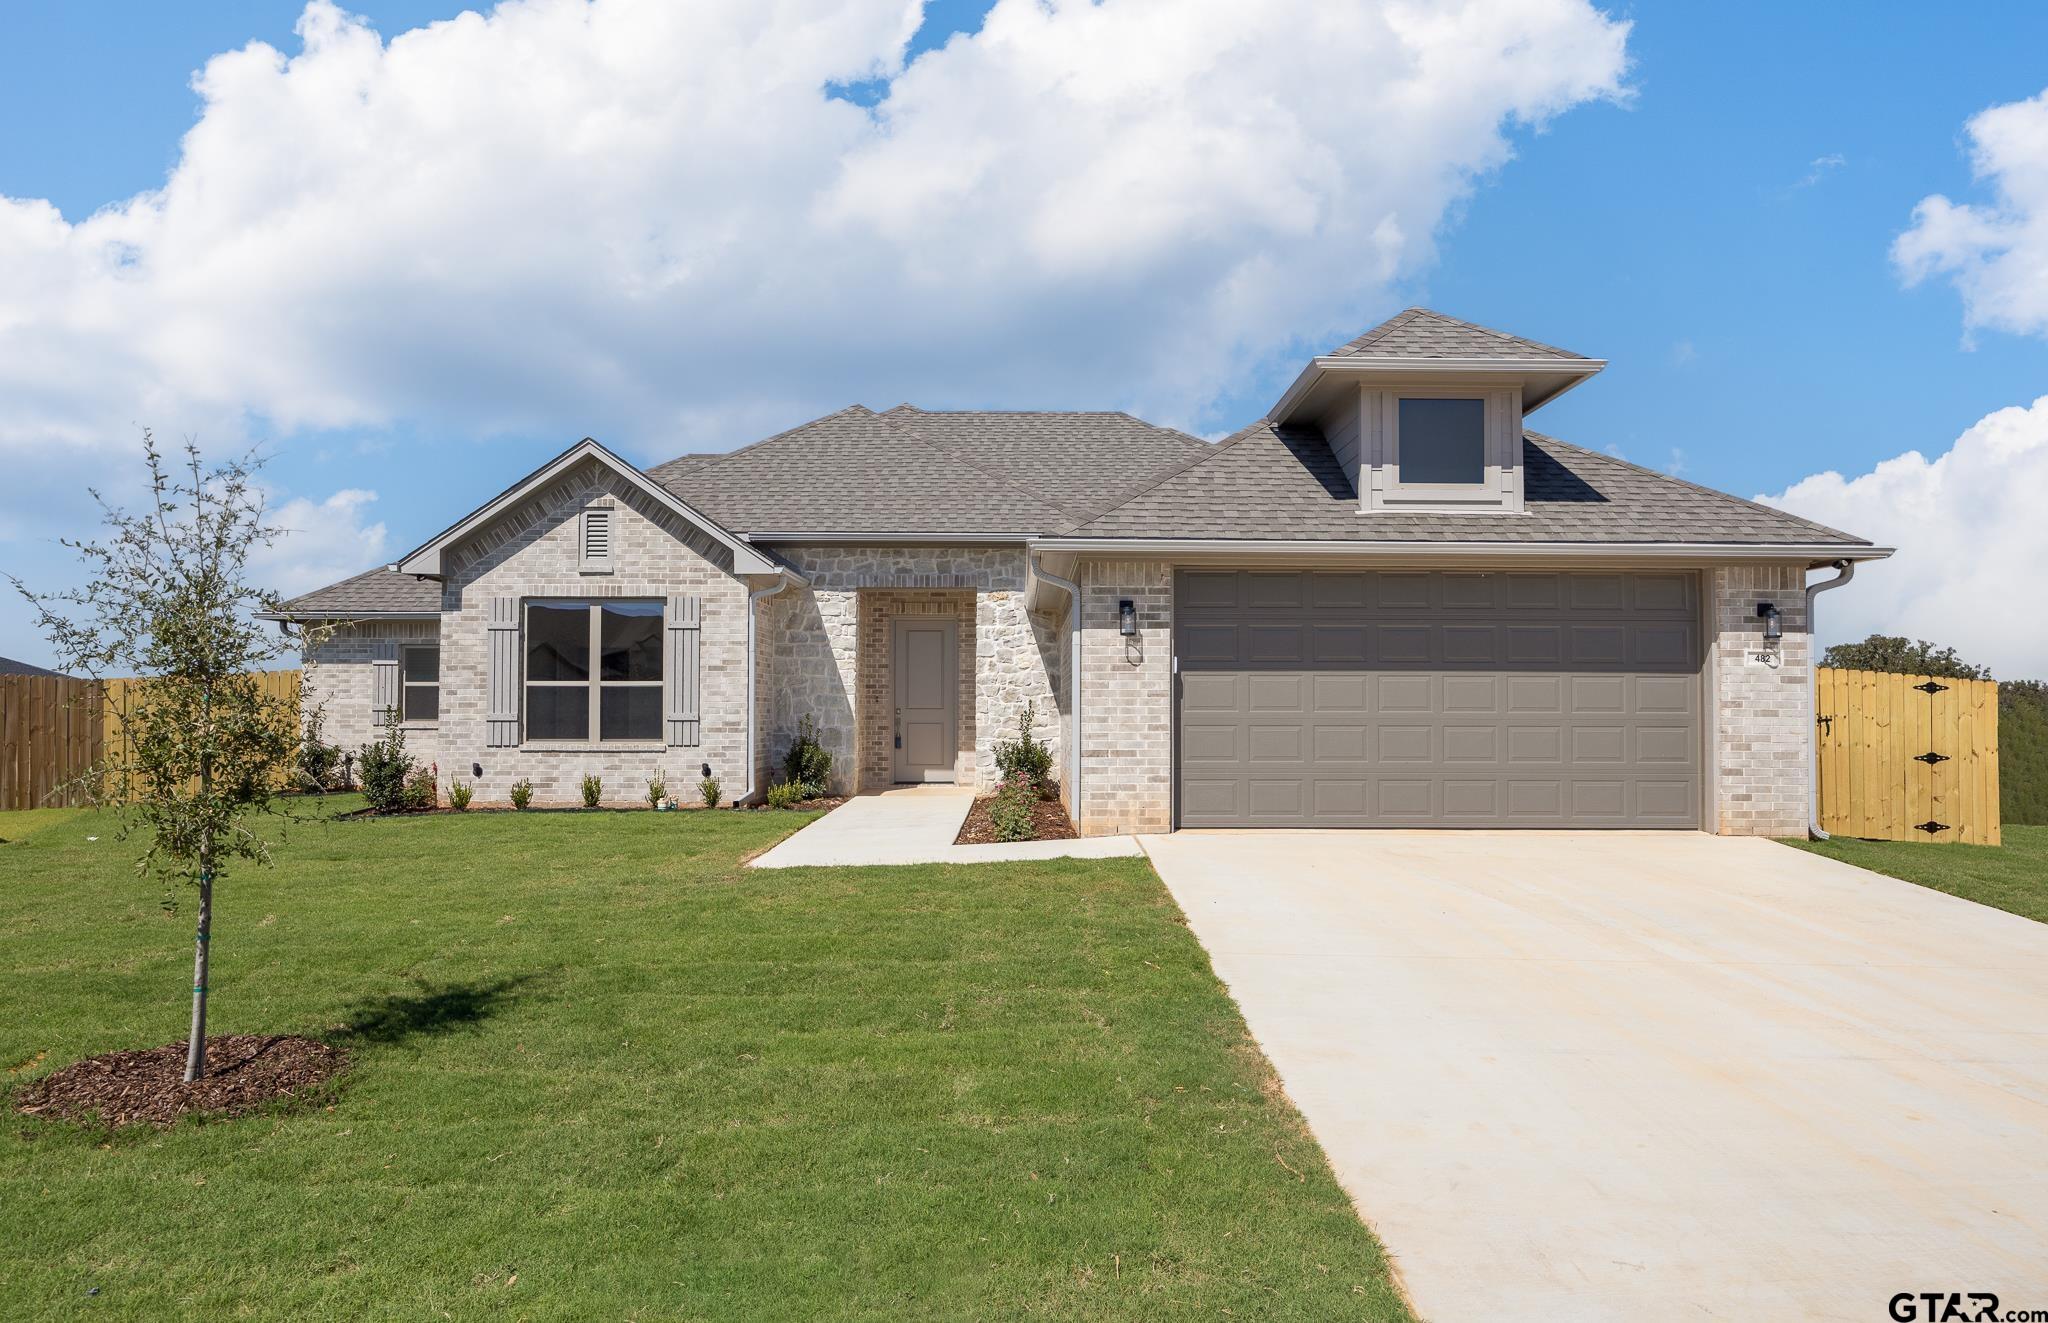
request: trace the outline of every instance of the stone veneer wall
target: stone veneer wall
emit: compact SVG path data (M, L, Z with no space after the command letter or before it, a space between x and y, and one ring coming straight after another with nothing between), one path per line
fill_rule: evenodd
M433 642L439 637L439 621L363 621L338 627L304 649L301 699L303 713L318 707L323 711L323 739L350 754L381 735L373 716L372 665L381 647L396 643ZM434 738L435 726L408 726L408 741Z
M1095 561L1081 566L1083 646L1082 667L1083 749L1081 834L1098 835L1171 831L1173 782L1172 741L1172 566L1159 561ZM1119 635L1119 602L1129 598L1136 608L1138 633L1130 639Z
M1802 836L1809 822L1812 778L1812 652L1805 596L1806 571L1803 563L1721 566L1707 572L1711 676L1707 715L1713 723L1714 783L1710 796L1709 829L1724 835ZM1762 646L1763 621L1756 616L1757 604L1768 600L1780 609L1782 666L1748 665L1745 654Z
M606 802L643 803L647 780L659 773L678 799L692 800L705 764L723 781L726 795L736 795L745 779L745 582L730 575L727 550L645 496L594 461L568 473L469 542L449 550L442 606L440 721L409 729L408 748L422 763L438 762L443 788L452 776L475 780L479 803L504 803L514 781L531 779L537 803L580 803L579 781L586 772L603 777ZM677 592L701 597L701 744L670 748L659 742L486 747L486 624L491 597L662 598ZM352 627L309 657L308 686L329 702L330 738L350 748L370 738L370 653L376 639L391 637L392 625L371 622ZM580 573L578 513L587 503L609 500L615 510L613 570L599 574ZM482 764L484 775L472 779L471 764ZM345 728L337 719L343 711L352 714Z
M990 548L789 544L775 549L810 581L764 601L759 622L764 700L762 774L771 779L803 716L811 715L835 761L835 789L842 792L886 786L890 779L889 620L894 609L959 611L963 684L959 775L965 783L987 786L993 782L992 744L1012 735L1025 702L1036 703L1038 734L1060 754L1061 741L1053 619L1030 616L1024 606L1026 559L1022 547Z

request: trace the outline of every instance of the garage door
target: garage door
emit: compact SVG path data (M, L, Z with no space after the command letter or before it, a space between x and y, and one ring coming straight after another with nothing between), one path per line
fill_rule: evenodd
M1569 827L1697 827L1701 800L1701 635L1697 577L1691 573L1557 573L1248 571L1187 569L1176 574L1178 820L1183 827L1376 826Z

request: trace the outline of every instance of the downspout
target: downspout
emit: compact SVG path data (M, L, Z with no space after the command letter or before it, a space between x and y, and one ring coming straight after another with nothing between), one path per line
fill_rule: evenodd
M1054 574L1042 567L1033 555L1027 555L1027 570L1034 576L1067 593L1069 642L1070 727L1067 748L1066 785L1071 816L1078 832L1081 820L1082 667L1081 592L1077 583Z
M1811 839L1825 842L1830 836L1820 825L1819 797L1820 793L1818 751L1818 680L1819 658L1811 656L1816 637L1814 600L1821 592L1847 585L1854 578L1855 564L1848 560L1839 560L1832 563L1837 572L1835 578L1806 586L1806 624L1809 642L1809 684L1815 720L1811 725L1809 734L1810 746L1811 790L1808 832Z
M804 581L787 569L780 569L774 583L765 588L750 591L748 596L746 622L746 768L744 790L733 802L741 805L750 802L756 791L758 722L756 700L756 678L758 667L757 644L757 607L758 603Z

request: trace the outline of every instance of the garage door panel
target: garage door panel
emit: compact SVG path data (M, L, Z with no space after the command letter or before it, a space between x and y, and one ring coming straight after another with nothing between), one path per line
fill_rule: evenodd
M1180 821L1187 826L1695 826L1700 813L1700 634L1696 576L1686 573L1200 571L1177 578Z

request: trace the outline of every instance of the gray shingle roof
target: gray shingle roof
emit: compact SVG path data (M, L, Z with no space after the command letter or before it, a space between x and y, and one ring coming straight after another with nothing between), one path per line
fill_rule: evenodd
M1863 539L1533 432L1524 434L1525 515L1496 518L1466 514L1362 513L1349 481L1318 430L1260 421L1221 443L1209 456L1176 470L1122 503L1068 530L1066 536L1102 538L1272 539L1346 541L1638 544L1679 543L1763 544L1784 542L1868 545Z
M857 405L709 461L691 456L652 467L648 474L727 528L742 532L1049 532L1171 467L1210 451L1207 442L1118 413L983 411L927 411L903 404L880 415Z
M69 678L64 673L24 662L0 656L0 675L13 675L55 678Z
M1541 343L1449 317L1428 309L1413 306L1325 355L1329 357L1476 358L1547 360L1589 362L1584 356Z
M435 613L441 609L441 584L379 567L286 601L282 612L290 615L343 617L351 614L405 612Z

